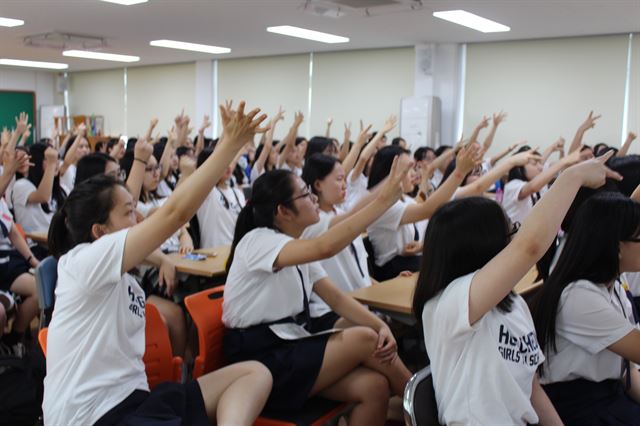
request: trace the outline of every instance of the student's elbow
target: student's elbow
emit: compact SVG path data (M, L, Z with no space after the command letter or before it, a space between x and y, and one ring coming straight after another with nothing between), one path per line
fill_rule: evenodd
M315 245L317 254L320 259L326 259L331 257L335 255L339 252L341 248L334 242L326 238L319 238Z

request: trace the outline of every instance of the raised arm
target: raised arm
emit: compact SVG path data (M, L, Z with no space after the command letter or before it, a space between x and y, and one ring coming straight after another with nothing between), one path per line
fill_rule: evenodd
M40 183L37 189L29 194L27 199L27 203L32 204L38 204L47 203L51 200L54 180L57 173L58 159L58 151L50 147L45 150L44 157L44 173Z
M0 178L0 197L4 196L5 193L10 184L14 179L16 171L22 166L28 164L29 160L27 153L21 150L9 150L7 149L2 152L3 160L3 172Z
M587 118L578 128L575 135L569 148L568 155L579 149L582 145L583 137L586 131L594 127L596 120L602 116L600 115L594 116L591 110Z
M339 161L343 164L350 151L351 123L344 123L344 132L343 143L340 149L339 154Z
M303 113L299 111L294 114L294 121L289 131L286 136L282 139L281 143L285 146L282 153L278 158L278 168L282 167L285 161L287 156L295 147L295 142L298 132L298 130L304 119Z
M27 113L21 112L18 117L15 118L16 123L16 127L9 140L6 146L12 149L15 148L18 141L24 133L30 129L32 125L28 121L29 117Z
M613 153L609 153L604 156L575 165L561 174L547 193L534 206L511 243L475 274L471 284L469 298L469 323L473 324L501 301L544 254L555 237L563 219L577 192L581 186L596 188L604 184L607 177L620 179L619 175L606 168L604 164Z
M241 102L237 111L230 115L223 111L224 133L213 153L189 178L190 184L178 186L162 207L145 220L130 229L126 241L122 269L123 273L140 263L178 229L193 217L199 207L222 176L225 170L236 154L247 142L252 140L255 133L267 131L259 126L267 116L263 115L257 117L260 109L256 109L245 115L244 110L244 102Z
M515 143L506 148L498 153L494 156L490 158L490 165L493 167L497 162L501 160L505 157L519 145L519 143Z
M295 239L288 242L280 252L273 266L279 268L306 263L331 257L343 249L365 230L368 225L372 223L398 200L402 194L402 180L410 168L410 162L400 162L398 157L393 163L389 178L373 202L348 218L331 227L324 233L314 239Z
M77 127L76 132L76 136L74 141L64 155L64 159L59 171L60 176L64 175L69 167L77 162L76 159L76 152L82 140L84 140L86 133L86 125L83 123ZM66 141L65 144L66 147Z
M527 198L532 194L541 190L546 185L560 172L564 169L580 161L581 160L580 151L574 151L573 153L552 164L546 169L545 169L530 181L525 184L520 191L518 198L520 200Z
M434 193L421 203L407 205L405 209L400 223L403 224L415 223L430 218L439 207L451 200L452 196L463 180L466 175L471 172L476 165L480 164L481 158L479 154L480 148L478 144L472 144L465 147L460 150L456 159L456 166L454 171L439 187Z
M348 176L351 171L354 167L358 167L358 176L364 169L366 165L366 160L359 167L355 165L358 160L358 156L362 154L363 147L364 147L368 138L369 132L372 126L370 125L365 128L361 128L358 138L354 144L349 151L346 157L342 163L342 165L346 175ZM347 147L350 143L346 142ZM345 137L347 132L345 131Z
M484 115L482 119L474 129L468 143L472 144L477 142L480 131L485 128L488 127L489 123L489 118L485 116Z
M483 145L483 151L488 152L492 144L498 127L507 117L507 113L501 111L497 114L493 113L492 118L493 118L492 125L487 135L484 140Z
M135 205L140 197L140 192L143 184L146 171L147 163L153 152L153 146L146 140L142 138L137 141L137 142L134 148L134 158L126 183L127 188L131 194Z
M211 126L211 123L209 115L205 115L201 126L198 131L196 139L195 148L195 153L196 159L200 153L204 150L204 141L205 137L204 134L207 128Z
M629 132L627 137L624 143L621 148L618 152L617 155L618 157L622 157L626 156L628 152L632 142L636 139L636 134L632 132Z
M331 127L333 122L333 117L332 119L331 117L327 119L326 126L325 136L326 138L330 138L331 131Z

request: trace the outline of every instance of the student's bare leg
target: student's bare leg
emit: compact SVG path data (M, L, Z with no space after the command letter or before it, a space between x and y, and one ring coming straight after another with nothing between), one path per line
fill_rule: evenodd
M147 303L153 304L158 310L163 320L167 326L174 356L179 356L184 357L187 340L187 327L183 311L180 306L173 302L153 295L147 298Z
M389 384L386 378L382 374L365 367L357 367L342 378L319 393L322 396L333 400L355 402L356 404L349 417L349 425L384 425L387 417L387 407L389 400Z
M208 417L213 422L220 426L227 425L251 425L261 412L271 391L272 383L272 378L268 369L261 363L251 361L234 364L205 375L197 379L200 386Z
M10 288L11 291L22 296L23 301L18 307L12 331L18 333L24 333L29 326L31 322L38 314L39 310L35 279L34 276L28 273L24 273L17 277L12 284Z

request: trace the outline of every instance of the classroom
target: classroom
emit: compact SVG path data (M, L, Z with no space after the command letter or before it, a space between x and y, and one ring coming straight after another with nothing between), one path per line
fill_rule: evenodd
M390 425L640 425L640 80L640 0L2 0L0 10L0 425Z

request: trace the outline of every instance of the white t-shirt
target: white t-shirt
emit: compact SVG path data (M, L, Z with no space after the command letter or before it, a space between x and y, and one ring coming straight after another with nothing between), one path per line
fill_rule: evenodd
M173 191L165 179L160 180L160 181L156 190L157 195L160 197L164 198L169 197L172 193ZM176 184L176 178L171 175L168 179L172 180L174 185Z
M76 176L77 168L75 164L71 164L66 170L64 175L60 176L59 183L60 181L60 185L65 191L68 195L73 190Z
M302 168L295 166L294 165L293 170L285 161L280 168L282 169L291 171L298 176L301 176L302 174Z
M400 225L405 209L408 205L416 202L408 197L404 197L403 199L398 201L381 216L367 228L368 235L374 249L375 257L375 264L381 267L393 258L403 252L407 244L415 241L415 231L418 230L418 241L421 241L421 228L424 228L420 223Z
M502 206L513 223L518 222L522 224L533 207L533 202L532 197L537 197L535 193L533 195L526 197L521 200L518 199L521 189L529 182L517 179L509 181L504 188ZM548 186L544 186L539 192L540 196L544 195Z
M333 257L318 262L325 271L333 283L340 289L345 292L350 292L360 288L371 286L371 280L368 269L367 262L368 256L361 237L359 235L352 243ZM331 220L338 214L342 214L342 211L338 210L335 212L330 212L320 211L320 219L317 223L306 228L301 237L305 239L311 239L319 236L328 230ZM317 294L313 293L310 298L310 308L311 316L315 318L323 315L332 310Z
M235 188L228 187L225 189L221 189L216 186L211 191L197 212L197 216L200 229L201 247L210 248L232 244L237 218L241 210L245 204L245 198L242 190Z
M14 248L9 238L9 234L14 223L13 221L13 217L4 198L0 198L0 250L5 251L13 250ZM9 255L4 257L0 257L0 265L9 261Z
M57 204L53 198L49 202L50 213L45 212L40 204L27 203L28 198L31 193L37 190L36 186L26 178L17 179L10 195L15 214L15 221L21 225L25 232L47 232L52 218L57 206Z
M353 174L353 170L347 175L347 184L346 199L344 203L345 209L348 210L352 209L358 201L367 194L368 190L367 191L368 178L361 173L356 180L352 180Z
M562 292L556 319L556 339L557 353L550 349L544 368L544 376L540 378L543 384L574 380L580 378L596 382L608 379L620 379L623 358L606 348L631 332L634 328L631 304L619 283L615 282L610 290L605 285L598 285L586 280L578 280L568 285Z
M43 403L44 421L47 425L91 425L136 390L148 390L143 357L145 349L145 294L136 281L128 274L121 273L127 229L101 237L93 243L80 244L59 259L58 266L58 283L55 291L56 305L49 328L47 342L47 374L44 380L44 399Z
M245 235L237 245L233 261L225 284L222 320L228 328L246 328L251 326L275 321L296 315L304 311L302 285L298 271L301 271L307 296L311 295L313 284L327 275L320 265L316 262L274 270L274 264L281 250L293 238L269 228L256 228Z
M151 214L152 214L166 202L168 198L150 198L146 203L140 202L136 205L136 209L146 218ZM180 230L178 230L163 243L160 248L162 251L169 252L175 252L179 251L180 245Z
M440 423L450 425L496 425L537 424L538 417L531 403L532 383L537 367L545 360L536 338L535 329L528 307L520 296L514 296L511 313L503 313L495 307L473 325L469 325L469 292L474 273L456 279L435 297L426 303L422 317L426 348L430 358Z
M631 293L635 297L640 297L640 272L626 272L620 275L623 282L627 284Z
M431 182L433 186L436 190L441 183L444 176L442 172L438 169L437 168L434 172L432 179L431 177Z
M258 171L257 167L254 166L251 170L250 175L250 180L252 185L261 175L265 173L265 171L264 166L261 171Z

